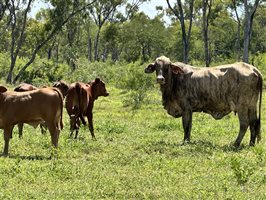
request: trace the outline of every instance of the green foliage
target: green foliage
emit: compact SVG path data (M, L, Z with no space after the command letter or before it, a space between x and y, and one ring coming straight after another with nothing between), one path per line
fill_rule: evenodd
M146 76L148 75L144 73L144 67L136 64L129 64L123 72L123 74L120 78L120 79L117 83L117 87L124 89L127 93L123 100L123 105L126 106L132 106L132 109L136 109L140 108L145 99L147 95L147 91L153 87L154 87L154 81L151 76Z
M9 57L9 54L7 53L0 53L0 69L1 67L0 73L0 77L1 79L5 79L7 76L9 70L10 62L7 58Z
M255 169L255 165L244 158L234 157L232 157L231 163L231 167L233 170L238 183L241 184L242 184L246 183L249 179L254 173Z

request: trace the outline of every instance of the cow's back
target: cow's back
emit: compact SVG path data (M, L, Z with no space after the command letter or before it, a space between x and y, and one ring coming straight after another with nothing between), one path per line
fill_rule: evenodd
M247 106L256 106L259 94L259 87L258 87L261 76L260 72L254 66L241 62L232 64L207 68L193 68L193 70L189 69L190 73L184 74L182 79L174 77L173 84L173 93L180 98L183 99L183 107L190 105L193 111L203 111L212 114L216 118L220 118L232 111L237 111L240 107ZM177 106L170 105L167 107L176 107L178 110ZM181 114L182 110L183 109L179 109Z
M43 88L35 90L26 92L6 92L5 96L4 105L1 109L0 117L5 121L14 124L21 122L27 123L37 121L35 122L50 120L47 118L54 118L60 114L62 105L62 100L61 93L54 88Z

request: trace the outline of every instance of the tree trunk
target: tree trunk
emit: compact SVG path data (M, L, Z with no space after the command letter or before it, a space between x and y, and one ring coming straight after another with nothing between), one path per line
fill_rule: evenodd
M94 44L94 61L99 61L99 48L98 50L99 46L99 42L100 34L100 28L101 30L100 26L97 32Z
M243 49L244 47L243 54L243 62L249 63L249 46L251 38L252 26L253 19L260 0L256 0L253 6L248 4L247 1L248 0L244 0L245 14L244 31L244 40Z
M88 36L88 61L91 62L92 62L92 41L90 36Z
M249 52L250 36L251 26L250 22L251 23L249 19L246 19L244 27L244 38L243 49L244 47L243 51L244 49L243 54L243 61L247 63L249 62Z
M203 0L203 28L203 37L204 43L205 61L205 66L208 67L210 66L210 57L209 40L209 20L210 12L211 8L212 0L210 0L210 4L209 5L209 0Z
M234 11L237 19L237 35L236 44L237 60L240 60L241 54L240 36L241 27L241 23L238 13L236 4L236 0L232 0L233 6Z
M174 14L178 19L180 23L182 34L183 52L183 61L184 63L188 63L189 59L189 52L190 40L192 25L193 20L192 19L193 16L194 0L191 0L189 3L189 27L187 33L186 30L185 23L185 19L183 11L182 4L181 0L177 0L177 6L173 8L170 4L169 1L170 0L167 0L167 3L169 8Z

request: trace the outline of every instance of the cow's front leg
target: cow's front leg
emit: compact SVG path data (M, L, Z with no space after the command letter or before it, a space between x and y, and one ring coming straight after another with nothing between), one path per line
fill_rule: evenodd
M190 142L190 136L192 125L192 111L185 111L184 113L183 111L182 118L182 123L184 131L184 143L186 142Z
M93 113L92 112L88 112L87 116L88 120L89 129L92 137L95 141L96 139L94 134L93 121Z

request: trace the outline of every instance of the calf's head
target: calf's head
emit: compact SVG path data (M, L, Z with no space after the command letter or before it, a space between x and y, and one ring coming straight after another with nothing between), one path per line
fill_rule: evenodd
M166 82L168 78L172 73L177 74L182 74L184 73L183 69L178 66L170 61L170 59L164 56L160 56L162 57L158 57L155 62L148 65L145 69L145 73L153 73L155 70L156 74L156 77L157 83L161 84L159 85L164 85Z
M59 89L63 96L64 97L65 97L69 88L69 85L65 82L62 80L59 81L55 83L54 83L53 87L55 87Z
M91 85L94 98L96 99L100 96L108 96L109 94L106 89L105 84L103 81L98 78L95 79L95 80L90 83L90 85Z

